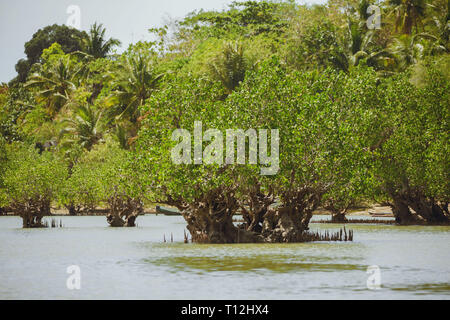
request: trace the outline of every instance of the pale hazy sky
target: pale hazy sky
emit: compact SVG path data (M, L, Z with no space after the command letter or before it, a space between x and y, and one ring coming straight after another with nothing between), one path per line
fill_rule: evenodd
M82 30L88 30L90 25L96 22L103 23L107 30L107 36L119 39L122 43L122 50L131 43L141 40L150 40L149 28L161 26L167 18L180 18L193 11L202 8L206 10L214 9L219 10L226 8L233 0L90 0L0 0L0 42L2 46L0 50L0 82L7 82L16 76L15 65L18 60L25 57L24 50L24 43L28 41L37 30L51 24L66 24L70 15L66 11L71 4L79 6L81 13L80 18ZM327 0L299 0L298 3L323 3Z

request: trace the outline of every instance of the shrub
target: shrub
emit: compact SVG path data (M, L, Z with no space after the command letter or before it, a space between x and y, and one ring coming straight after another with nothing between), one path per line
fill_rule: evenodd
M50 215L50 207L53 201L57 201L59 197L59 193L67 176L67 165L51 152L44 152L41 154L34 148L24 144L14 144L8 147L6 168L4 172L3 182L4 186L1 191L4 205L8 206L17 214L23 218L23 228L39 227L43 226L41 222L43 216Z

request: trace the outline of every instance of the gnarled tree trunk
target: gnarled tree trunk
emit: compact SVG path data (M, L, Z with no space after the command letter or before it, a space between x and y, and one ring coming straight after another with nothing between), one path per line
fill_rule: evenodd
M262 234L267 242L297 242L301 239L301 235L305 230L302 223L302 213L298 212L292 207L281 207L275 210L269 210L264 220Z
M345 212L332 212L331 222L338 223L344 223L348 222L348 218L347 220Z
M415 214L411 212L411 211L406 201L399 196L394 196L393 199L393 203L390 204L393 214L394 214L396 223L403 225L418 224L419 224L423 223L423 219Z
M191 234L193 242L202 243L245 243L262 242L263 239L256 233L239 228L233 224L232 215L222 211L215 211L210 208L202 206L198 208L191 206L191 210L186 210L182 212L183 215L188 224L187 228Z
M238 203L232 191L219 188L210 191L201 198L190 204L185 204L181 201L168 201L179 208L188 224L187 228L191 232L193 242L208 243L285 242L300 242L304 240L312 214L319 204L321 193L312 188L307 187L283 194L283 205L273 209L268 208L275 201L270 193L266 196L257 188L251 193L245 207ZM233 224L232 218L239 207L243 210L244 223L238 227Z
M192 242L203 243L235 243L282 242L298 242L319 240L326 237L320 237L320 235L308 233L308 226L313 212L320 203L322 193L317 188L306 187L284 193L282 199L284 204L273 209L269 206L275 202L270 192L266 196L257 188L250 195L248 200L243 204L238 203L233 191L225 188L218 188L209 191L194 201L188 203L179 199L174 199L169 196L165 203L175 206L179 209L187 223L187 227L192 237ZM244 223L238 226L234 226L232 218L239 208L243 211Z
M324 207L325 209L330 211L332 216L331 218L331 222L336 223L345 223L349 221L346 217L346 213L351 204L349 203L348 202L345 206L341 205L343 204L339 205L339 203L342 203L333 199L328 199Z
M108 200L110 212L107 215L107 221L111 227L136 227L135 221L138 215L143 212L143 206L142 202L138 199L134 199L126 196L115 194Z
M446 224L450 223L450 216L448 213L448 205L443 205L430 198L426 197L418 190L407 187L399 191L395 192L391 190L390 194L393 201L394 202L390 204L397 223L402 225L419 224Z
M428 198L422 195L419 191L415 191L410 193L408 200L409 200L409 206L419 215L427 222L431 224L435 223L439 224L440 223L446 223L450 222L450 217L447 212L444 211L434 199Z
M73 203L70 204L65 206L68 211L70 216L75 216L79 214L80 214L81 210L82 210L81 206L74 205Z
M320 203L322 193L318 190L309 187L306 187L287 192L283 194L282 199L283 204L279 207L268 211L264 218L262 234L267 242L304 242L305 234L309 229L308 225L312 216L312 212L316 209Z
M244 221L244 224L240 226L242 228L248 231L256 232L257 233L261 233L263 228L263 222L266 214L269 210L269 207L276 202L271 189L266 195L261 190L261 186L258 184L250 187L250 190L248 190L248 198L242 203L239 206L241 210Z
M24 203L17 203L13 204L11 208L13 212L14 212L22 218L23 222L23 228L41 228L46 227L42 222L42 218L45 216L51 215L50 208L50 200L42 197L39 197L35 199L29 199Z
M193 242L202 243L244 243L263 242L263 238L254 232L239 228L233 224L232 218L238 208L238 204L232 190L227 190L223 188L217 188L209 191L201 197L189 204L182 201L176 201L170 198L168 203L177 206L187 223L187 228L191 234Z

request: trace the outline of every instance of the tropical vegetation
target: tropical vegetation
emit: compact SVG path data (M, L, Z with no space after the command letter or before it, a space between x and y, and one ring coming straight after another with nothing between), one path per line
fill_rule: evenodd
M107 209L107 219L111 226L135 226L135 220L147 205L159 203L177 207L181 212L194 241L221 243L250 242L294 242L308 239L308 226L314 211L320 207L331 211L334 221L345 222L348 210L353 206L370 203L386 203L391 207L398 224L449 224L450 180L450 118L450 2L446 0L330 0L326 5L300 5L292 1L252 1L234 2L224 11L196 11L163 27L151 29L156 41L132 43L123 53L116 53L120 41L106 38L104 26L95 23L87 33L56 24L40 30L24 46L28 58L17 63L18 77L0 87L0 208L22 215L24 227L41 226L41 218L50 213L51 207L66 207L71 214L89 213L99 207ZM274 164L260 155L262 146L253 144L251 135L243 143L248 153L243 162L224 163L225 151L219 148L227 129L253 129L261 136L262 129L268 129L269 147L279 138L279 150L269 149L271 156L279 152L276 174L262 175L261 171ZM184 129L191 133L193 146L195 125L202 122L203 148L187 154L184 163L174 163L173 149L180 141L172 137L175 129ZM372 18L368 8L375 5L379 8L381 25L376 28L366 22ZM257 163L249 161L252 148L260 151ZM238 225L232 221L235 214L242 214L244 222ZM197 154L218 160L198 162Z

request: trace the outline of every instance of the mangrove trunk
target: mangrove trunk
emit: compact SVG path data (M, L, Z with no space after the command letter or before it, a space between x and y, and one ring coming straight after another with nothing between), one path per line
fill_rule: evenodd
M36 199L28 199L28 201L24 203L16 203L12 205L11 210L22 218L23 222L23 228L42 228L46 226L42 222L43 217L51 215L50 206L50 200L40 197Z
M143 203L138 199L134 199L127 196L122 196L115 194L108 200L110 212L107 215L107 221L111 227L136 227L135 221L138 215L143 212Z

